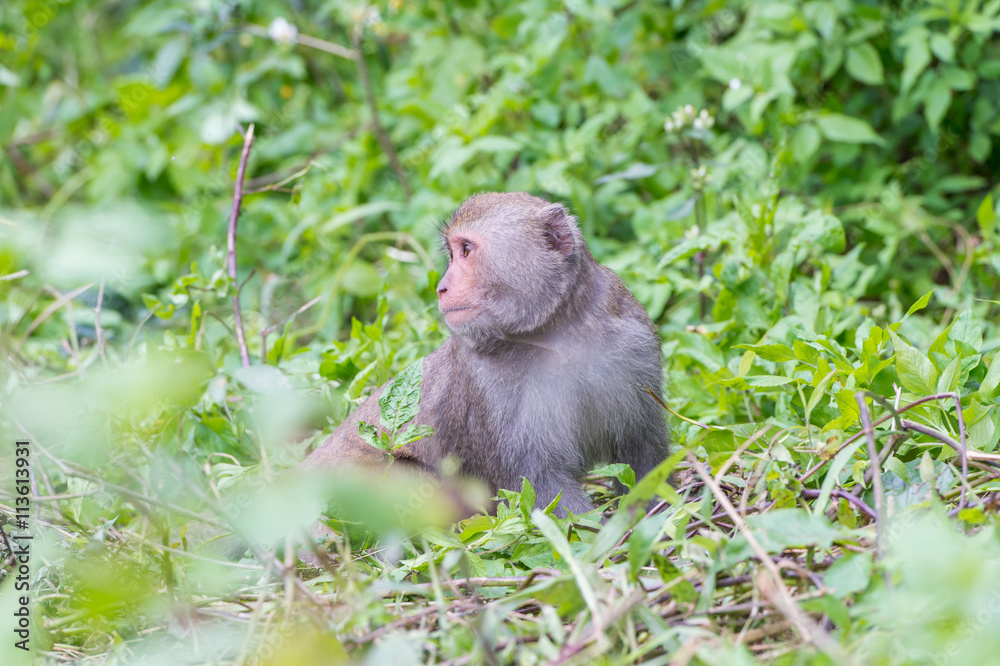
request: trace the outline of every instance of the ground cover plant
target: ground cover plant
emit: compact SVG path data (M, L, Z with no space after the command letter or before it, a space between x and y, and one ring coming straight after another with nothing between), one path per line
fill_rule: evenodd
M0 7L0 554L0 662L219 663L853 663L908 664L989 663L1000 650L1000 246L995 175L1000 169L1000 2L687 2L683 1L352 2L12 0ZM467 195L484 190L524 190L563 202L577 215L595 257L621 275L650 314L663 341L673 455L646 480L617 465L593 471L587 490L606 513L560 518L534 504L533 488L504 493L497 513L446 523L425 489L292 479L286 473L373 388L410 367L385 417L405 425L423 358L449 334L436 312L434 289L444 264L436 245L436 227ZM315 552L304 531L332 497L330 555ZM217 535L232 531L254 538L247 546ZM611 496L612 478L631 489L621 500ZM662 500L649 516L637 510L658 493ZM372 444L391 449L404 432Z

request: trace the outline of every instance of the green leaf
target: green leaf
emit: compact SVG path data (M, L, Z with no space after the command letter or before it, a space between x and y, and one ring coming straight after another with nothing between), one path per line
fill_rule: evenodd
M904 318L908 317L916 312L925 308L929 302L930 298L935 290L932 289L911 305Z
M822 515L810 515L800 508L775 509L766 513L749 516L746 521L750 530L760 543L768 552L777 553L789 547L816 546L827 549L835 540L845 536ZM740 534L733 538L724 548L725 557L729 563L744 560L754 555L744 536Z
M926 27L921 26L917 28L911 28L900 41L908 44L905 52L903 73L901 79L901 88L904 93L910 89L931 61L931 55L928 44Z
M996 214L991 194L987 194L981 203L977 210L977 220L981 231L984 237L988 239L992 238L995 226Z
M823 577L824 586L828 588L840 598L863 591L869 586L873 569L873 554L869 551L860 554L847 553L842 557L838 558L827 570Z
M423 424L409 426L398 434L394 442L393 449L399 448L404 445L409 444L434 434L434 430L431 426Z
M584 83L595 83L606 96L617 97L624 95L625 90L624 82L626 78L615 72L605 59L596 53L592 53L586 63L584 71Z
M594 473L613 477L623 484L626 488L630 489L635 486L636 480L635 473L629 465L621 463L613 463L594 470Z
M889 330L895 352L895 362L898 376L904 388L913 393L920 395L929 395L936 392L938 372L930 360L921 352L907 343L893 331Z
M982 329L971 309L966 309L959 313L954 323L950 328L949 337L955 341L963 343L972 349L978 351L983 345Z
M1000 352L996 352L993 357L988 371L981 383L977 393L982 400L988 403L992 403L1000 387Z
M961 357L955 357L948 365L942 373L937 385L937 392L942 393L953 391L958 387L958 381L960 377L961 361Z
M955 57L955 50L953 42L949 39L947 35L940 33L936 33L931 36L930 43L930 49L939 59L945 62L953 62Z
M900 478L906 483L910 483L910 475L904 464L900 459L893 455L884 462L883 470L891 472Z
M526 477L522 477L522 487L519 506L523 518L527 525L531 525L531 514L534 508L536 498L536 494L532 485Z
M642 569L649 560L653 547L661 533L662 528L667 516L666 512L660 513L643 519L636 525L628 539L628 559L633 579L638 579Z
M884 75L883 66L876 49L866 42L848 48L845 65L847 72L858 81L871 85L879 85L884 83Z
M930 87L924 97L924 103L925 117L929 125L933 131L937 131L943 118L951 104L952 100L952 91L946 82L939 80L935 80Z
M791 143L792 152L796 162L800 164L804 163L812 157L818 149L821 143L821 136L815 125L811 123L804 123L797 128L792 138Z
M756 387L773 387L795 382L795 378L770 375L751 375L743 378L749 386Z
M815 122L821 132L827 139L847 143L858 143L883 144L884 142L866 121L839 113L831 113L817 117Z
M376 448L385 451L391 450L391 445L388 436L384 434L380 434L377 427L366 422L358 421L359 435L363 441Z
M794 351L786 345L780 344L772 344L752 345L741 344L733 346L734 348L750 350L764 360L774 362L784 362L797 360Z
M418 412L421 393L422 367L423 359L412 364L397 375L383 391L379 399L381 425L392 434L400 430L402 426L412 420Z

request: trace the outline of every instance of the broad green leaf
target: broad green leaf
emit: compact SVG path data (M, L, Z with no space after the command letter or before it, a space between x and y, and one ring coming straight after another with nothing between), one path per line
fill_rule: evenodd
M759 542L768 552L777 553L789 547L816 546L823 548L829 548L834 541L845 537L841 530L834 526L822 515L810 515L800 508L775 509L766 513L748 516L746 520L748 527ZM724 548L727 563L733 563L744 560L754 555L744 536L738 533Z
M883 470L891 472L900 478L905 482L910 483L910 476L908 471L902 461L894 455L892 455L883 463Z
M595 474L607 475L615 478L630 490L636 484L636 479L635 473L629 465L621 463L613 463L594 470Z
M860 82L872 85L879 85L884 83L884 77L883 66L876 49L867 42L864 42L848 48L845 66L849 74Z
M381 425L392 433L399 431L403 425L412 420L418 412L421 392L422 370L422 359L415 362L398 374L385 388L379 398L380 414Z
M809 160L817 151L821 143L821 136L815 125L811 123L803 123L796 130L792 137L791 144L793 155L797 163L802 164Z
M767 344L755 345L737 344L733 348L750 350L763 359L768 361L777 362L795 361L797 359L793 350L786 345L780 344Z
M889 330L895 352L895 360L897 372L901 383L906 390L919 395L929 395L936 392L938 376L938 371L927 357L921 352L907 343L894 332Z
M953 42L949 39L947 35L940 33L936 33L931 36L929 45L932 52L941 60L945 62L953 62L955 57L955 50Z
M968 345L971 349L977 351L981 348L983 343L982 330L971 309L965 309L958 316L950 330L949 337L954 340Z
M945 81L935 80L931 85L924 97L925 118L933 131L937 131L945 114L950 106L952 101L952 91Z
M960 371L961 367L961 358L956 356L948 365L942 373L938 381L937 388L937 392L941 393L954 391L958 386L958 380L961 375Z
M847 143L860 143L883 144L884 140L878 136L867 122L858 118L838 113L831 113L817 117L815 122L821 132L827 139Z
M904 93L910 89L931 61L931 54L929 48L926 28L920 26L909 30L903 39L907 45L904 57L904 66L901 81L901 88Z
M399 448L403 446L414 442L434 434L434 430L431 426L423 424L414 425L410 424L396 436L393 448Z
M840 598L863 591L869 586L873 569L873 559L871 551L862 553L846 553L843 557L839 558L828 568L823 577L824 585Z

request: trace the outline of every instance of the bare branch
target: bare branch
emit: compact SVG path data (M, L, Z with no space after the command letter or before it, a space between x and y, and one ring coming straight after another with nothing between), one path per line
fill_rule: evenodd
M243 194L243 182L250 150L254 140L254 124L251 122L244 136L244 143L238 169L234 190L233 203L229 219L227 238L227 261L229 273L235 285L237 281L236 236L237 226ZM249 353L243 330L240 302L240 295L241 287L238 286L235 294L232 299L235 322L235 331L240 351L242 367L250 367Z

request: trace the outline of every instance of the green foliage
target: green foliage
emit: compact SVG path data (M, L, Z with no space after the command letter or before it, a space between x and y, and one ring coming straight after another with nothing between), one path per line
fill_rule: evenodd
M339 3L11 0L0 12L0 433L32 442L32 643L35 657L204 663L367 661L828 663L842 650L860 663L987 663L997 651L996 467L1000 444L1000 263L995 176L1000 165L1000 4L993 2L583 2ZM534 490L502 491L497 511L451 522L454 488L346 476L332 481L283 475L373 390L390 379L369 441L387 451L428 433L413 425L423 358L448 335L435 311L437 224L473 191L528 190L571 207L597 259L623 276L651 316L663 342L674 445L671 457L643 480L619 464L596 470L587 483L596 503L619 507L603 524L593 513L567 520L534 508ZM323 567L284 568L316 538L303 532L327 503L338 507ZM245 126L255 123L235 241L236 277L230 275L227 228ZM805 642L762 562L778 562L794 602L831 640ZM14 452L0 452L0 524L14 534ZM249 368L241 360L232 299L240 301ZM14 608L14 591L6 567L0 578L0 608ZM738 522L693 466L697 460L734 507ZM217 536L228 529L250 541L231 549ZM27 656L0 642L0 663ZM613 501L614 480L630 490Z
M426 425L412 425L404 431L402 430L418 413L421 393L422 371L422 358L403 370L387 384L378 400L380 411L380 423L384 431L380 432L376 426L362 421L358 422L359 434L363 440L372 446L389 453L398 448L433 434L433 428Z

